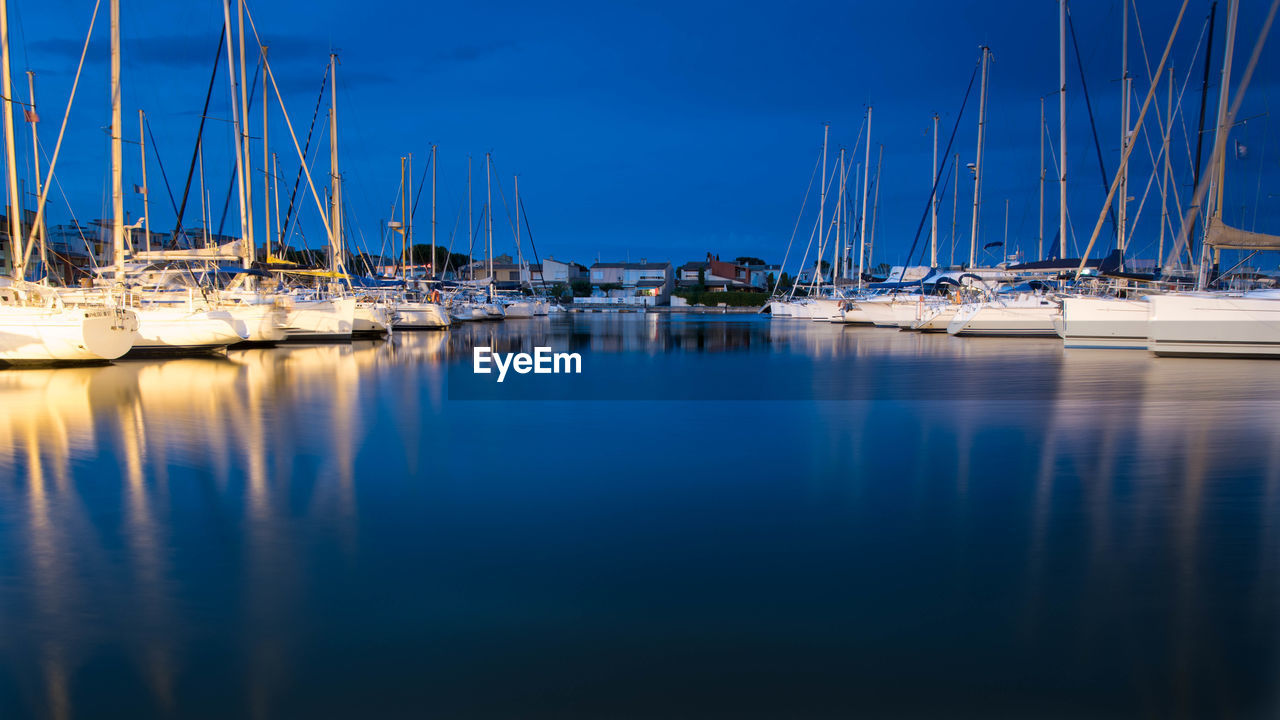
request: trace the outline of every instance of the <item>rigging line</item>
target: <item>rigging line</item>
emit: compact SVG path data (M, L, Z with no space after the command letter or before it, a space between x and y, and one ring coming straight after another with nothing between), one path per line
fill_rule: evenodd
M1186 131L1185 114L1181 112L1183 98L1188 87L1191 73L1186 73L1182 87L1179 91L1175 107L1169 118L1165 118L1163 123L1158 105L1154 108L1156 112L1156 117L1162 136L1167 134L1171 136L1171 128L1173 121L1173 116L1181 116L1184 138L1186 145L1188 162L1192 161L1189 140ZM1208 22L1207 17L1205 22L1202 26L1201 33L1198 39L1189 64L1193 64L1199 53L1200 47L1203 42ZM1143 39L1142 46L1144 62L1147 66L1148 81L1151 82L1151 71L1140 23L1138 22L1139 38ZM1135 21L1137 21L1137 13L1135 5ZM1136 88L1134 94L1136 98Z
M1104 189L1109 187L1111 183L1107 173L1095 121L1085 75L1071 13L1069 5L1066 10L1066 14L1076 58L1079 77L1092 132L1099 169L1102 177L1102 185ZM1113 204L1108 209L1108 215L1111 222L1114 237L1118 236L1118 227Z
M424 169L412 204L409 211L409 224L412 226L421 195L426 185L426 178L431 166L432 159L429 153L427 163Z
M785 273L786 263L790 253L792 246L797 233L799 224L803 216L808 197L810 196L813 182L816 177L821 160L821 155L819 154L811 174L807 189L802 201L802 205L796 219L784 256L782 263L779 267L779 277L775 279L775 286L771 291L771 300L775 297L780 297L778 290L778 286L781 282L781 275Z
M499 190L500 198L504 206L504 210L513 233L513 241L516 231L516 227L512 217L510 208L507 203L501 180L501 176L497 170L496 165L490 156L489 162L492 169L497 186ZM519 252L518 246L516 251Z
M203 132L208 114L209 107L223 48L225 29L225 25L219 29L217 49L214 56L214 69L211 76L198 128L196 141L189 167L180 205L177 211L177 216L173 236L175 243L183 230L183 219L188 200L198 156L202 142Z
M1264 89L1262 94L1266 111L1262 136L1262 148L1259 154L1259 167L1257 184L1255 194L1255 198L1253 218L1251 225L1251 230L1256 232L1258 211L1259 209L1261 197L1260 193L1264 168L1265 167L1264 160L1266 156L1267 140L1270 128L1270 117L1269 100Z
M535 261L540 265L542 264L538 255L534 241L532 232L525 208L525 203L519 202L517 205L517 213L523 217L527 236L529 240L534 256ZM545 287L545 272L543 275L543 284ZM532 281L532 273L530 273L530 281Z
M1192 184L1193 188L1199 185L1201 180L1201 168L1206 106L1209 81L1217 1L1211 3L1208 20L1208 43L1203 70L1199 118ZM1192 216L1192 223L1190 228L1187 243L1188 255L1194 265L1194 237L1196 233L1195 216ZM1187 231L1184 220L1183 232Z
M800 277L806 269L807 259L809 252L813 247L813 242L819 231L820 219L815 217L814 222L804 255L801 260L800 268L797 274L796 282L794 282L789 290L787 297L788 300L792 298L801 285Z
M69 119L72 106L87 53L96 19L100 6L100 0L96 0L95 4L71 89L52 157L47 170L46 180L41 192L27 245L24 252L22 267L25 268L37 236L37 230L43 223L50 182L52 180ZM18 238L10 238L12 249L17 251ZM13 252L13 258L17 260L17 253Z
M821 265L822 257L826 250L827 244L827 239L830 234L829 228L825 229L819 227L816 259L819 271L811 280L810 287L811 291L821 284L820 280L821 276ZM839 170L838 166L833 163L832 170L827 185L828 190L834 186L834 181ZM834 210L833 212L833 221L834 219Z
M153 134L150 122L148 118L144 123L153 148L153 152L161 173L162 178L172 207L177 214L177 209L172 190L168 180L159 149ZM172 239L176 244L177 240L176 236ZM145 191L149 192L149 188L144 188ZM149 224L151 219L148 219Z
M447 253L440 276L442 278L449 271L453 258L453 244L461 218L463 208L465 204L465 198L459 200L459 204L454 223L450 231L448 239ZM431 258L434 265L435 258Z
M1092 250L1102 226L1107 211L1111 209L1111 204L1134 147L1133 143L1127 143L1122 154L1117 175L1112 181L1104 201L1104 206L1091 233L1089 241L1080 260L1080 264L1075 273L1077 280L1084 271L1088 255ZM1183 0L1156 71L1156 78L1163 74L1187 8L1189 0ZM1134 132L1141 131L1146 114L1152 102L1158 83L1150 86L1138 114Z
M286 210L284 227L281 231L281 252L285 249L291 236L289 232L291 225L296 225L296 219L294 215L295 201L304 172L303 165L300 165ZM328 66L326 65L317 99L316 105L313 111L313 116L302 151L304 161L310 150L311 143L318 116L328 84L329 77Z
M923 227L929 216L930 210L934 202L940 177L935 177L927 202L912 243L903 266L909 266L920 238ZM948 159L951 155L950 151L954 142L961 121L976 78L981 65L980 61L974 68L952 131L943 157ZM860 266L859 273L864 270ZM867 211L864 206L863 212Z
M225 223L230 203L237 180L237 172L233 166L229 180L228 189L220 218L218 233L223 234L225 227ZM247 115L252 110L258 94L257 89L263 65L259 63L256 68L248 95L248 106L242 111ZM248 138L248 128L241 127L241 134ZM237 137L236 142L244 142L243 138ZM245 162L247 168L249 163L246 157Z

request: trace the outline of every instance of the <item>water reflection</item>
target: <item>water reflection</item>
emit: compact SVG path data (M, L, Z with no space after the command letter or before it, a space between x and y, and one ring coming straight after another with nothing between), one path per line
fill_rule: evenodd
M1053 341L972 339L755 319L649 316L576 317L473 325L379 342L232 351L226 357L125 363L91 368L0 372L0 530L0 716L76 717L108 705L129 716L333 714L605 715L620 700L641 715L679 706L732 708L739 715L1027 715L1048 707L1080 716L1245 714L1274 708L1280 441L1280 363L1147 358L1143 353L1063 350ZM542 346L640 362L639 394L671 403L478 403L449 400L447 375L465 366L476 343L508 351ZM707 362L734 380L785 388L762 403L688 402L668 392L684 368ZM497 682L507 694L476 692Z

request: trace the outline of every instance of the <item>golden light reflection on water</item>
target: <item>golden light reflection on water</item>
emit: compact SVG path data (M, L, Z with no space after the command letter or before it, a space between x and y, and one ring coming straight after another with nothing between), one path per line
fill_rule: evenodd
M242 510L215 495L209 504L238 513L243 629L242 652L250 715L268 718L303 646L302 630L285 619L308 598L304 549L295 544L298 522L325 527L348 560L357 556L362 519L357 492L361 448L394 446L413 476L428 466L419 437L448 421L443 372L475 343L573 345L601 353L658 353L678 348L716 354L759 348L816 360L884 358L1041 363L1052 367L1043 396L947 399L948 387L936 387L926 401L944 403L942 412L914 417L913 437L894 453L949 460L940 472L949 489L917 481L912 495L921 506L948 492L967 523L980 523L982 490L991 486L990 459L978 457L984 436L1010 404L1031 402L1036 408L1033 467L1025 479L1027 536L1020 627L1028 639L1049 619L1052 529L1064 516L1083 521L1084 608L1103 608L1116 587L1128 584L1116 558L1140 558L1141 543L1166 542L1177 566L1170 647L1183 677L1139 679L1145 692L1163 694L1189 686L1196 658L1209 652L1192 626L1201 614L1206 495L1227 448L1218 445L1233 432L1264 449L1256 520L1264 531L1255 571L1261 584L1279 568L1275 517L1280 494L1280 364L1155 358L1130 352L1064 351L1054 341L967 339L798 323L743 328L682 326L608 318L577 339L548 324L470 325L450 333L402 334L392 341L231 351L225 358L190 358L95 367L0 372L0 517L19 541L8 545L18 584L3 594L23 607L0 607L35 619L12 643L38 653L26 672L45 696L34 702L56 718L76 715L71 684L103 637L93 624L126 604L134 631L129 652L158 709L174 713L190 630L179 603L170 548L175 531L171 478L193 468L208 472L218 493L243 493ZM818 459L859 466L886 449L870 443L882 409L863 401L834 409L813 448ZM87 460L112 457L118 466L123 555L115 556L94 526L95 470ZM816 489L831 483L854 499L878 478L841 478L800 478ZM394 418L384 426L394 437L365 442L375 411L382 406ZM1077 630L1096 643L1103 623L1085 611ZM478 454L495 448L468 446L457 451ZM101 587L113 588L114 598L95 595ZM1254 605L1263 618L1276 608ZM1080 489L1068 501L1067 483Z

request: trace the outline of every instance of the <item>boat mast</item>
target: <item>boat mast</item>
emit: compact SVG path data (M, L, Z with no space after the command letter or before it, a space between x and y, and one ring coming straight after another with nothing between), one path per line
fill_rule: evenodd
M1123 98L1121 108L1121 158L1125 156L1129 140L1130 88L1130 81L1127 64L1128 54L1128 32L1129 0L1122 0L1122 70L1121 85ZM1127 191L1128 173L1127 163L1123 163L1120 169L1118 222L1117 249L1123 254L1126 244L1128 189Z
M111 86L112 108L111 141L112 191L112 235L116 282L124 282L124 232L122 176L122 136L120 61L119 0L110 0L111 23ZM8 155L11 203L16 206L16 170L13 157L11 116L6 108L6 135ZM3 70L5 98L10 98L8 63L6 58ZM14 221L15 213L10 212L10 227L11 233L16 226ZM7 59L7 42L5 42L5 56Z
M828 145L829 123L824 123L824 131L822 157L822 172L820 188L820 198L818 232L819 247L815 264L815 278L810 280L811 293L815 287L820 287L822 274L821 268L823 245L823 240L826 230L824 222L825 214L825 200L827 189L827 151Z
M35 193L37 198L41 198L41 183L40 160L37 126L39 120L34 92L34 71L27 70L29 85L30 113L28 119L31 129L31 134L33 146L33 155L35 186ZM37 229L39 234L41 267L44 282L48 282L47 236L43 212L38 219L39 225Z
M1168 213L1167 198L1168 184L1171 172L1170 145L1170 137L1172 129L1174 70L1171 66L1169 70L1169 81L1165 131L1162 150L1164 162L1160 185L1162 210L1157 263L1164 263L1164 247L1166 226L1168 222ZM1156 275L1160 274L1160 268L1156 267Z
M245 34L245 0L238 0L239 62L240 80L240 105L241 119L238 136L243 146L243 166L239 171L242 177L243 193L244 234L242 240L244 255L244 268L250 268L256 255L252 211L251 154L250 152L248 90L246 75Z
M407 220L407 212L406 169L406 157L402 156L400 160L401 176L401 216L400 227L395 229L401 236L400 270L402 278L407 278L408 274L407 266L408 262L407 250L405 240L405 228Z
M271 153L271 175L272 193L274 200L275 222L275 234L279 239L280 247L282 254L285 252L284 243L283 231L281 227L279 204L278 173L278 159L275 153Z
M18 184L12 108L13 98L11 87L7 0L0 0L0 72L3 76L1 82L4 99L4 126L7 178L9 198L8 227L11 244L13 277L20 280L25 279L25 257L23 251L21 219L22 208ZM113 42L117 39L118 0L111 0ZM113 44L113 76L118 89L118 47ZM122 204L120 190L117 182L115 198L118 204ZM117 104L115 128L119 128ZM113 146L118 154L118 146L113 139ZM113 138L117 138L119 132L113 132Z
M433 280L435 276L436 244L436 180L437 158L437 145L432 143L431 150L432 155L430 162L432 170L432 203L431 226L431 248L430 265L431 271L429 278Z
M331 199L331 262L331 270L336 272L341 259L343 231L341 209L341 180L338 161L337 128L336 76L337 54L330 54L330 66L332 77L331 92L330 125Z
M142 169L143 228L144 232L144 246L147 252L151 251L149 207L149 190L147 178L147 169L145 147L145 117L143 109L139 109L140 158Z
M954 168L953 197L953 211L951 227L951 238L949 258L949 267L954 267L954 256L956 237L956 232L958 224L958 193L959 171L959 161L960 155L955 153L953 163Z
M939 116L936 112L933 118L933 153L931 169L932 178L931 191L931 268L938 267L937 254L937 193L938 171L937 155L938 151L938 126Z
M473 225L472 157L468 154L467 163L467 205L468 209L467 213L468 221L467 229L468 237L468 252L473 253L474 232ZM469 279L474 285L474 276L475 266L474 257L471 257L468 264L469 268Z
M872 124L872 106L867 107L867 134L864 148L862 213L860 221L860 234L858 272L858 287L860 291L863 287L864 267L868 256L865 252L866 236L866 212L870 162L869 158Z
M231 109L233 132L236 138L235 149L236 179L239 203L240 223L241 228L242 266L248 268L252 261L252 252L247 240L248 234L245 192L243 146L242 142L241 117L238 105L240 92L238 86L239 82L236 76L234 55L232 49L231 20L229 5L229 0L223 0L224 12L224 39L228 69L228 78L231 85Z
M1045 119L1044 96L1040 100L1041 113L1039 131L1040 161L1039 204L1038 248L1037 259L1043 261L1044 257L1044 191L1046 171L1044 151L1046 130Z
M976 157L974 171L975 176L973 210L971 230L971 244L968 268L973 268L976 260L976 254L980 201L982 163L985 129L985 116L987 89L987 77L988 63L990 51L988 47L982 46L982 73Z
M833 279L833 286L838 286L838 280L843 274L840 259L842 255L842 246L844 238L845 216L843 199L845 195L846 178L845 161L845 148L841 146L839 158L839 169L840 179L838 193L838 200L835 211L835 217L837 241L834 248Z
M868 263L874 251L874 244L878 212L878 202L883 154L883 144L880 144L878 152L877 173L877 177L876 188L872 204L872 222L871 233L868 245Z
M1059 121L1060 125L1059 132L1060 137L1059 148L1060 159L1059 166L1059 226L1060 258L1067 258L1067 166L1066 121L1067 114L1066 97L1066 0L1059 0Z
M1207 241L1208 230L1214 221L1219 220L1222 212L1225 157L1223 150L1230 129L1225 127L1228 113L1229 89L1238 13L1238 0L1231 0L1228 5L1228 20L1222 71L1221 76L1217 127L1215 131L1213 157L1218 158L1218 166L1210 169L1212 174L1209 192L1209 199L1206 203L1209 211L1204 227ZM1197 286L1201 291L1207 286L1210 259L1208 243L1202 241ZM1220 250L1215 248L1213 262L1217 263L1220 256Z
M413 215L413 211L416 207L416 203L408 208L405 221L404 232L402 239L402 248L406 261L406 271L412 263L412 256L413 238L412 233ZM407 199L414 198L412 181L413 175L412 155L411 151L408 155L407 173L404 182L407 188Z
M488 286L492 289L494 284L492 248L492 210L491 187L491 153L486 152L485 158L486 162L486 189L487 197L485 209L486 231L486 250Z
M518 175L513 175L515 213L516 217L515 226L515 231L518 272L523 280L524 264L522 253L520 227L520 206L518 182ZM530 287L532 287L532 274L530 270Z
M271 202L271 157L268 141L269 106L268 95L268 84L264 78L262 85L262 123L263 172L264 176L263 197L265 258L269 261L272 255ZM267 46L262 46L260 50L262 65L266 67L268 50Z

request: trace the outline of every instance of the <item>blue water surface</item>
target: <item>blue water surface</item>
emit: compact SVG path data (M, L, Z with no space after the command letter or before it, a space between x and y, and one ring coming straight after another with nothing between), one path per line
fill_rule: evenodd
M518 320L357 343L228 351L226 357L119 362L107 367L0 371L0 718L303 717L561 718L1276 717L1280 633L1280 362L1164 359L1133 351L1066 351L1053 339L958 338L761 317L597 314ZM582 355L582 375L490 377L470 373L475 344L510 352L544 346Z

